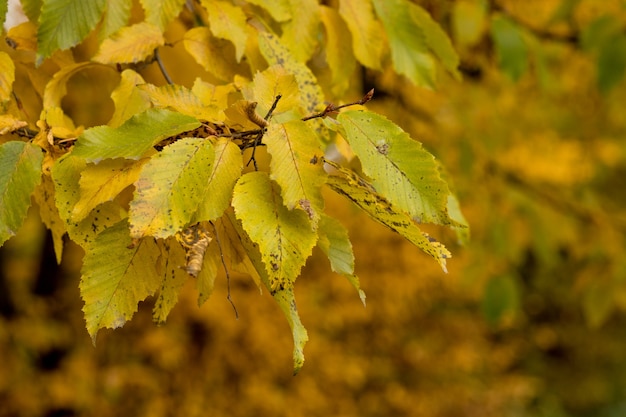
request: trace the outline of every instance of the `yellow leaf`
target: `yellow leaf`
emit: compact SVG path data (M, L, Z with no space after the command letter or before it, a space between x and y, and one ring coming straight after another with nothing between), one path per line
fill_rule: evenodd
M143 61L151 55L157 47L164 45L165 41L161 30L156 26L146 22L142 22L128 27L122 28L110 38L104 40L100 46L100 48L93 60L100 63L106 64L129 63L135 63Z
M217 38L212 35L210 29L206 27L196 27L186 32L184 36L184 46L187 51L204 69L212 74L219 79L230 82L236 74L247 72L246 67L243 63L236 63L235 56L235 50L233 44L228 41Z
M120 126L134 115L142 112L150 108L150 100L145 92L134 87L138 85L146 83L141 76L133 70L127 69L122 72L120 83L111 94L111 98L115 106L115 110L111 119L107 125L114 128Z
M67 93L67 83L70 78L85 68L99 66L99 64L88 62L80 62L82 63L73 64L66 66L54 74L53 78L47 84L44 92L43 105L43 109L54 107L61 107L61 100Z
M246 2L259 6L267 11L271 16L275 20L279 22L283 22L290 19L292 16L292 9L289 0L249 0Z
M214 85L198 78L195 81L191 91L200 99L205 106L213 106L219 109L226 109L228 106L230 94L236 92L234 85L230 83L226 85Z
M12 87L13 83L15 79L15 66L11 58L6 52L0 51L0 104L5 103L11 99Z
M239 62L244 54L249 30L247 23L247 19L241 8L224 1L216 0L202 0L202 5L207 9L210 28L214 36L231 41L235 47L236 55L236 60Z
M384 31L382 26L375 16L370 0L340 0L339 13L346 23L352 35L352 44L355 57L364 65L373 69L382 69L382 55L384 47Z
M185 264L185 254L182 247L173 236L165 240L158 240L156 244L160 247L162 268L161 275L161 283L159 289L159 294L156 300L153 311L153 320L158 324L163 324L172 309L178 300L178 295L183 285L190 277L181 266Z
M9 46L16 50L30 51L35 52L37 48L37 27L33 22L28 21L13 27L9 30L6 39Z
M301 62L306 62L311 56L317 46L319 33L320 14L318 0L289 0L292 18L283 24L281 40L284 45L288 47L294 57Z
M134 161L121 158L114 159L106 159L97 164L90 164L82 171L79 183L80 187L80 198L72 210L72 219L79 222L92 212L93 209L104 202L113 200L122 190L131 185L136 181L143 166L148 160L147 158L138 161Z
M272 120L278 123L283 123L290 120L302 118L304 106L301 99L297 82L294 76L286 71L283 67L275 65L262 72L256 74L253 82L243 90L244 97L248 100L258 102L257 111L264 118L280 94L280 97L272 113Z
M152 84L144 84L137 87L142 91L146 92L155 107L170 108L187 115L192 116L198 119L217 123L224 120L224 112L216 106L207 106L190 90L183 86L170 84L161 87L157 87Z
M163 32L167 26L175 17L179 15L183 8L186 0L140 0L146 15L146 21L151 24L157 27Z
M34 191L33 198L38 206L38 212L44 224L51 231L57 263L61 263L63 248L63 236L66 232L65 223L61 218L55 203L55 194L54 183L49 175L43 175L41 184Z
M4 115L0 115L0 136L14 131L23 127L28 126L28 123L20 120L11 115L7 114L2 114Z
M325 6L321 6L321 19L324 25L326 32L325 54L328 65L332 74L331 90L338 96L342 96L349 87L351 77L353 77L356 66L356 62L351 45L351 36L346 24L341 18L336 9Z

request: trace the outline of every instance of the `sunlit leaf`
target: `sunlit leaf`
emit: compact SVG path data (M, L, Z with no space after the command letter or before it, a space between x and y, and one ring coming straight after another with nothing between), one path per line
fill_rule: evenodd
M120 158L105 160L96 165L90 164L82 171L80 181L80 198L72 210L72 219L75 221L81 221L97 206L116 197L124 189L134 183L137 179L142 167L147 161L146 159L135 162Z
M404 237L419 248L434 258L446 273L446 260L452 256L443 245L423 232L419 228L407 214L395 207L382 196L375 191L371 185L347 169L336 166L342 176L332 175L328 177L327 184L336 192L348 198L367 213L370 217Z
M170 108L184 114L203 120L214 122L219 122L224 120L224 112L216 106L207 106L190 90L183 86L169 84L159 87L152 84L144 84L137 87L142 91L146 92L152 103L156 107Z
M292 331L294 346L293 352L294 374L297 374L304 364L304 346L308 340L308 335L306 330L302 324L297 310L293 287L293 283L288 283L282 288L272 291L272 295L282 311L286 318ZM266 269L262 254L259 249L248 235L240 223L232 213L228 213L228 218L229 222L234 228L238 234L240 241L244 246L251 261L257 271L262 281L267 288L271 288L272 279Z
M89 247L84 256L80 288L81 296L85 304L83 309L87 330L94 344L99 328L121 328L134 314L137 310L138 303L154 293L159 287L161 280L155 270L160 252L153 238L143 239L136 244L131 241L127 221L121 221L98 235L93 245Z
M266 10L276 21L281 22L288 20L292 17L291 13L292 11L291 6L289 0L249 0L246 2L257 5Z
M168 25L182 10L186 0L140 0L146 15L146 22L147 22L157 27L162 31L164 31Z
M7 114L2 114L4 115L0 115L0 136L14 131L21 128L26 127L28 123L20 120L11 115Z
M284 45L290 50L292 55L300 62L306 62L311 56L318 44L318 36L320 20L320 7L317 0L289 0L291 11L291 18L283 24L281 40Z
M31 204L31 195L41 180L43 155L40 148L28 143L15 141L10 141L0 145L0 246L16 233L24 221L27 211Z
M240 61L244 54L249 30L247 23L247 18L240 7L237 7L225 1L217 0L202 0L201 2L208 12L208 17L210 29L214 36L231 41L235 47L236 53L236 60Z
M270 124L264 139L267 148L272 157L270 162L271 176L280 186L284 203L290 211L296 207L305 211L315 226L323 208L323 199L321 195L321 187L325 180L325 173L321 165L316 163L323 154L312 131L304 121L296 120L283 124Z
M148 163L144 166L138 179L135 183L135 195L130 206L130 213L131 235L135 238L146 236L152 236L166 238L173 235L191 221L203 196L199 191L203 190L211 173L211 167L215 158L213 144L208 140L196 138L184 138L166 147L163 151L152 157Z
M31 20L20 24L9 29L6 38L6 42L14 49L35 52L37 49L37 27Z
M339 114L338 119L345 129L346 138L354 152L362 162L364 173L372 178L375 189L401 210L407 211L416 221L448 225L456 223L447 214L448 197L450 193L447 184L440 176L438 166L433 156L423 148L419 142L412 140L406 132L383 116L367 111L347 111Z
M339 13L347 25L352 37L352 45L354 54L358 61L367 67L374 69L381 69L382 65L382 57L385 40L384 31L382 26L375 16L373 8L370 0L341 0L339 3Z
M280 97L272 113L272 120L277 123L283 123L295 119L301 118L305 104L301 101L298 84L294 76L286 71L283 67L275 65L262 72L255 74L254 81L250 89L244 90L244 97L251 101L258 102L257 111L262 117L267 114L279 95Z
M42 5L37 36L38 43L37 52L37 63L41 64L44 59L49 57L58 49L62 50L75 46L84 39L92 31L104 12L106 0L93 0L89 1L79 0L45 0Z
M105 64L131 63L135 63L146 60L150 56L151 56L156 48L164 45L165 41L162 32L158 27L146 22L142 22L121 29L112 36L104 40L100 46L97 54L93 58L94 61Z
M243 161L239 147L229 140L222 138L215 143L215 158L212 167L211 173L204 187L199 190L201 194L202 198L195 216L195 221L212 221L223 215L225 209L229 206L232 196L234 186L241 174L243 166Z
M332 83L331 87L334 92L339 95L343 94L349 87L350 80L353 76L356 69L356 61L353 50L351 46L351 36L347 26L340 16L336 9L325 6L320 6L321 19L325 28L326 36L325 53L329 68L332 74Z
M134 87L146 83L141 76L133 70L127 69L122 72L120 82L111 94L111 98L115 106L115 110L111 119L108 124L111 127L115 128L120 126L134 115L142 112L151 107L151 103L146 93Z
M235 59L235 47L228 41L214 37L211 33L210 29L206 27L195 27L186 32L183 39L185 49L205 70L222 80L230 82L236 74L245 72L246 67L241 63L237 63Z
M263 263L269 279L269 288L273 292L291 287L307 259L311 254L317 239L317 235L312 229L307 214L299 210L289 210L283 205L280 188L275 182L271 181L267 173L259 171L245 174L239 180L234 188L233 205L237 218L241 221L244 229L250 237L252 241L259 245Z
M528 66L527 47L520 28L515 23L503 16L497 16L492 19L491 26L491 32L496 50L499 65L503 72L507 74L511 79L516 80L520 78L526 71Z
M156 144L165 138L195 129L201 125L195 118L178 113L163 109L149 109L132 117L119 127L100 126L88 129L79 137L71 154L84 158L88 162L97 163L106 158L118 158L139 159Z
M422 86L434 87L436 70L434 59L430 53L423 28L417 26L412 16L413 10L416 6L406 0L391 0L387 1L373 0L375 9L385 28L389 40L393 65L397 72L404 75L415 84Z
M0 104L4 103L10 100L11 96L13 83L15 79L15 66L13 62L8 54L0 50Z
M342 275L347 278L357 291L364 306L366 297L364 292L360 289L360 282L358 278L354 273L354 256L352 246L346 228L336 219L326 215L323 215L320 220L319 227L319 236L318 245L328 258L333 271Z
M106 0L106 6L99 34L99 38L101 41L107 38L128 24L131 14L132 2L125 0Z
M199 78L197 78L193 84L192 91L202 102L206 106L211 106L216 107L219 109L224 109L228 107L229 99L229 95L235 92L235 88L233 84L221 85L214 85Z

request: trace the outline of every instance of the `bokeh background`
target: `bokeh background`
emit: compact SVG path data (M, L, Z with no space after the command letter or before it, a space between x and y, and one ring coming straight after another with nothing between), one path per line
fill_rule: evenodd
M69 241L61 266L56 264L51 240L34 208L20 233L0 250L0 416L392 416L472 417L476 416L609 417L626 416L626 261L624 239L626 227L626 82L626 3L622 0L434 0L420 2L450 34L461 56L464 81L458 82L441 73L438 91L421 90L391 72L358 71L350 94L357 98L374 86L377 94L368 107L393 119L441 160L471 228L471 241L462 247L452 231L428 228L453 251L448 274L404 239L363 216L345 200L328 193L327 207L348 227L356 255L356 270L368 300L365 308L350 283L331 273L327 260L316 251L296 284L298 308L311 338L305 349L306 363L299 375L292 377L291 336L287 323L268 293L261 294L248 277L232 276L231 289L239 320L226 299L226 279L220 274L213 298L199 308L193 281L188 282L166 324L157 328L151 321L152 299L142 303L137 316L122 329L100 331L95 349L84 327L78 289L82 251ZM101 86L93 86L87 74L73 78L64 103L68 113L87 126L106 122L112 106ZM187 67L175 48L163 56L183 81ZM157 68L145 68L144 75L159 80ZM310 65L322 78L326 69Z

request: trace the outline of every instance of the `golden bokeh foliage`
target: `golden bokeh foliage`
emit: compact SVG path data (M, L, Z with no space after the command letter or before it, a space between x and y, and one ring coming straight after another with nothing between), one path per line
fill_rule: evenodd
M83 249L64 238L63 262L57 267L54 240L42 226L38 210L32 208L24 225L0 250L0 410L1 416L206 416L517 416L614 416L626 414L626 256L626 195L623 181L626 165L626 81L626 6L621 0L416 0L449 35L460 57L461 80L440 68L420 74L426 79L437 78L436 89L420 87L388 66L357 67L365 62L403 53L379 47L379 40L356 39L342 67L341 53L302 46L309 64L286 69L297 79L312 70L328 99L347 95L357 100L373 87L377 93L367 107L388 117L438 158L443 177L453 189L472 231L470 240L464 231L423 227L455 254L447 263L448 274L404 238L375 223L353 205L326 189L323 195L326 207L348 230L356 261L355 271L368 300L365 308L351 283L331 271L324 252L315 248L295 286L299 313L310 339L305 349L307 364L297 376L292 376L292 334L277 303L243 274L230 273L230 289L220 265L212 297L199 308L195 282L184 283L179 300L163 325L153 325L154 297L142 302L135 317L119 330L102 329L95 349L85 328L79 286ZM115 108L116 99L133 103L129 115L141 111L140 94L109 98L118 83L134 86L143 82L127 74L93 68L67 75L67 95L53 97L64 111L50 110L46 119L56 127L55 136L72 138L83 128L127 118ZM179 84L194 90L210 86L195 84L197 75L216 84L235 76L254 78L237 59L252 39L242 40L240 19L234 19L230 30L224 28L218 43L241 67L203 59L216 51L196 50L193 60L181 42L162 50L162 62ZM44 60L39 73L17 67L14 84L25 110L39 109L43 90L59 67L97 54L97 39L88 38L82 45ZM368 19L378 13L394 16L378 2L354 10L355 1L326 1L320 16L328 33L349 38L350 27ZM291 1L256 1L241 2L264 12L258 25L284 25L287 39L309 24L287 25ZM184 33L185 14L166 27L165 42L179 38L190 44L218 35L200 30ZM17 50L2 46L6 53L25 53L33 31L26 24L9 32ZM164 28L160 15L142 16L145 0L132 5L133 20ZM140 69L142 79L164 86L163 76L155 62ZM217 115L226 91L213 87L214 101L203 109ZM339 140L336 153L349 162L349 145ZM143 32L156 45L163 44L153 29ZM231 1L201 1L229 10ZM20 129L9 118L0 120L9 131ZM228 290L239 315L237 320L227 299ZM38 197L35 208L45 206L45 197ZM32 0L25 7L32 16ZM259 163L267 155L260 148Z

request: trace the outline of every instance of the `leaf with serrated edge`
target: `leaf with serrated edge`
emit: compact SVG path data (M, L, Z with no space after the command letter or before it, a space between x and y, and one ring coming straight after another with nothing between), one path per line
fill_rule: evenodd
M235 47L236 53L236 60L240 62L245 50L249 29L247 23L247 18L240 7L235 6L227 2L218 0L201 0L201 2L208 12L208 17L210 29L214 36L231 41Z
M142 22L121 29L111 37L104 40L100 46L98 53L93 58L94 61L106 64L131 63L137 63L142 61L151 56L156 48L164 45L165 41L162 32L158 27L146 22Z
M41 180L42 172L43 153L39 147L23 142L11 141L0 145L0 246L16 233L26 218L27 211L31 204L31 195Z
M159 324L163 324L170 312L177 302L179 293L184 284L190 278L182 266L185 266L185 254L184 250L178 241L173 237L166 240L158 240L157 244L160 250L161 257L159 266L161 266L159 292L153 310L153 321Z
M316 233L311 229L311 225L307 214L299 210L288 210L283 204L278 184L272 181L267 173L259 171L245 174L239 179L235 187L233 197L233 205L236 215L253 242L257 243L269 278L269 287L272 292L292 286L301 269L310 255L317 239Z
M15 79L15 66L12 60L8 54L0 50L0 103L5 103L11 99L12 87L13 83Z
M306 62L310 58L318 44L320 17L319 5L317 0L289 0L292 18L283 24L281 40L289 49L294 57L301 62Z
M396 206L410 214L416 221L447 225L457 225L447 214L447 200L450 192L446 182L441 177L434 156L426 151L419 142L412 140L406 132L383 116L369 111L347 111L340 114L337 119L345 130L346 138L352 149L362 163L364 173L372 179L375 189Z
M179 112L196 118L200 120L204 120L216 123L222 122L225 118L223 110L215 106L206 105L190 90L183 86L169 84L159 87L152 84L144 84L137 87L140 90L145 92L152 102L155 107L170 108Z
M215 159L212 167L212 171L204 187L201 189L202 199L198 207L194 220L198 222L203 221L212 221L222 216L225 209L229 206L232 196L234 186L241 174L243 166L243 161L239 147L232 142L225 138L221 138L215 144Z
M183 8L186 0L140 0L146 15L146 21L156 26L162 31L164 31L170 22L179 15Z
M256 110L258 114L264 117L275 102L278 95L281 96L276 105L272 113L272 121L279 123L284 123L294 119L299 119L303 117L303 110L306 104L302 102L296 78L285 70L283 66L274 65L262 72L255 74L253 82L243 90L244 97L250 101L254 101L258 103Z
M333 175L328 177L327 184L336 192L348 198L367 213L370 217L403 236L412 243L435 259L446 273L446 260L452 256L442 244L429 237L426 233L422 232L408 215L395 207L382 196L374 191L372 186L352 172L337 165L333 165L341 175Z
M34 191L33 198L38 207L39 214L42 221L51 232L57 263L61 264L64 243L63 242L63 236L66 232L65 224L61 218L55 203L54 196L55 196L54 183L49 175L43 175L41 184Z
M122 72L120 82L111 94L111 98L115 106L115 110L108 124L110 127L115 128L120 126L134 115L143 112L151 107L151 103L145 92L134 87L138 85L146 83L140 75L131 69L127 69Z
M116 197L122 190L131 185L136 181L143 166L148 160L148 158L135 162L120 158L105 160L96 165L90 164L82 171L80 179L80 198L72 210L72 220L79 221L83 219L97 206Z
M367 67L374 69L382 69L382 57L384 46L384 39L382 26L375 16L371 4L371 0L340 0L339 7L339 13L346 23L352 36L352 46L356 57L358 61Z
M272 157L270 162L271 178L279 184L282 191L282 197L285 205L290 210L297 207L305 211L315 226L323 209L323 199L321 193L321 187L325 181L325 172L320 164L312 163L323 155L313 133L306 123L300 120L295 120L284 124L271 124L263 138L268 151Z
M320 219L319 228L319 236L318 245L328 258L333 271L342 275L347 278L357 291L364 306L366 297L364 292L360 289L360 283L358 278L354 273L354 257L352 245L349 239L347 230L338 220L324 214Z
M127 0L107 0L105 12L102 21L101 28L99 34L99 40L102 41L110 36L128 24L131 14L132 3Z
M85 305L83 309L88 332L95 343L98 330L102 328L120 328L137 312L138 303L154 293L159 287L161 280L155 269L160 252L153 238L143 239L134 245L130 237L127 222L122 221L98 234L93 244L86 251L83 262L80 292Z
M117 128L106 126L98 126L86 130L80 135L72 152L74 156L79 156L89 162L97 163L103 159L116 158L139 159L156 144L165 138L196 129L201 124L195 118L165 109L149 109L132 117Z
M43 2L39 19L39 26L37 36L38 43L37 52L37 65L50 56L57 50L67 49L80 43L94 28L104 12L106 0L57 0Z
M148 163L144 166L138 179L135 183L135 189L134 198L130 205L130 214L131 234L132 238L140 238L147 235L163 238L171 236L190 222L203 196L199 191L203 189L211 173L211 167L214 162L214 148L210 141L197 138L184 138L166 147L163 151L152 157Z
M303 350L305 345L308 340L308 335L306 330L302 324L297 309L293 287L293 283L288 283L284 288L272 291L272 295L285 316L291 329L294 346L293 353L294 371L294 375L297 374L304 364L304 355ZM228 211L226 216L230 225L232 225L239 237L239 241L243 244L251 261L265 286L271 289L271 279L264 267L264 263L262 259L262 255L251 239L244 230L241 224L232 212Z

